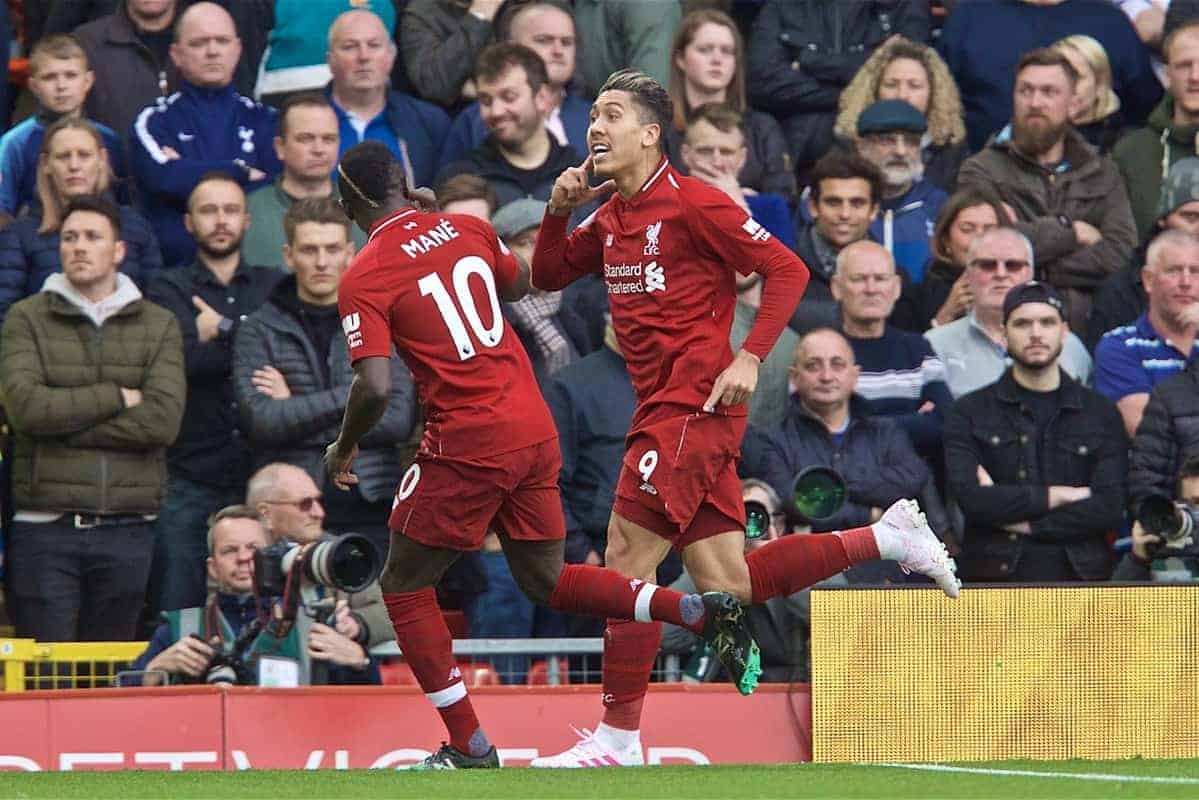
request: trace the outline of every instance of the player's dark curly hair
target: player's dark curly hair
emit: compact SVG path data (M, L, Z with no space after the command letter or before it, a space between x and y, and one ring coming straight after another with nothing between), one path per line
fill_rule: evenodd
M388 147L378 140L367 140L349 149L342 157L337 169L339 190L343 200L354 205L365 205L375 209L385 206L391 198L398 196L407 199L409 195L409 187L403 170Z

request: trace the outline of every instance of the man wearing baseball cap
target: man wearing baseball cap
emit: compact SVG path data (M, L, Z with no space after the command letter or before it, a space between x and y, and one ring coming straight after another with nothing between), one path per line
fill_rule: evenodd
M1152 230L1134 252L1128 265L1109 278L1096 290L1092 312L1084 339L1087 348L1093 351L1104 334L1115 328L1132 323L1148 309L1148 301L1142 280L1142 269L1145 263L1149 243L1161 232L1168 230L1180 230L1199 237L1199 157L1188 157L1175 162L1171 167L1162 190L1157 219Z
M859 154L878 168L882 176L882 201L879 213L869 227L870 237L884 246L913 283L919 283L931 254L929 243L936 218L947 197L945 192L924 178L924 165L921 153L921 139L927 128L925 115L906 102L894 99L879 101L866 108L859 117L857 128L857 147Z
M1105 534L1122 524L1128 444L1119 413L1110 401L1070 378L1058 365L1067 330L1064 302L1058 292L1046 283L1031 281L1010 288L1003 303L1003 325L1012 364L997 382L961 398L947 416L944 431L948 480L965 516L966 530L959 566L967 580L1033 583L1105 580L1111 572Z

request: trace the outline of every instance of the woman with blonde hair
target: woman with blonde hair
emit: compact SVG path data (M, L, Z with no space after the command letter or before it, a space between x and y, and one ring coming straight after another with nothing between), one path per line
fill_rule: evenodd
M879 100L897 99L905 101L925 115L928 129L922 140L922 153L925 166L925 179L946 191L952 190L960 164L969 154L961 99L955 82L945 63L933 48L899 36L893 36L878 47L862 66L841 94L834 132L844 143L855 140L858 118L865 109Z
M721 103L740 113L745 130L746 161L738 176L741 186L760 192L773 192L793 201L795 194L795 180L787 151L787 144L779 123L771 115L748 108L745 83L746 68L744 42L735 22L724 12L713 9L702 9L690 13L683 18L677 30L671 53L668 90L674 102L674 124L666 140L672 165L685 173L681 155L681 145L689 116L698 108L709 103Z
M39 291L48 276L61 270L59 233L65 208L71 199L78 196L107 194L111 188L112 174L103 138L92 124L81 118L63 117L49 127L44 134L37 167L37 203L27 216L20 217L0 234L0 322L12 304ZM162 268L162 258L158 243L147 220L129 207L119 208L126 253L120 269L140 286L156 271Z
M1124 131L1124 120L1119 99L1112 87L1112 71L1106 51L1099 41L1087 35L1072 35L1055 42L1050 48L1066 57L1079 75L1071 107L1071 121L1079 133L1102 153L1108 153Z

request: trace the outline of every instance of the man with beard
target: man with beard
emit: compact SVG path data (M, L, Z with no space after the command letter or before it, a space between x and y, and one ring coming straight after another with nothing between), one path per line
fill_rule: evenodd
M998 382L962 398L947 415L944 432L948 481L965 514L966 532L960 560L966 579L985 581L1044 582L1105 580L1111 569L1105 534L1122 525L1128 440L1122 434L1119 414L1112 402L1074 381L1058 366L1066 333L1064 301L1050 285L1031 281L1012 288L1003 302L1004 329L1012 364Z
M522 196L548 202L555 178L566 169L578 164L580 159L573 149L560 143L546 128L545 121L553 106L555 91L549 82L545 63L535 51L522 45L506 42L489 45L479 54L474 73L482 119L489 132L488 138L462 160L443 169L438 177L437 184L461 173L476 174L488 181L495 190L500 208Z
M238 254L249 223L245 194L237 181L222 172L204 174L189 198L184 225L195 241L197 257L193 265L163 272L147 289L147 298L173 312L182 331L188 395L180 434L168 452L168 478L165 500L157 522L155 560L150 594L153 610L167 610L202 605L206 595L205 571L207 517L221 508L241 501L251 468L251 454L239 428L232 378L232 348L234 335L242 319L263 304L282 273L278 269L247 265Z
M1136 241L1135 228L1125 187L1117 169L1109 159L1096 153L1069 123L1069 110L1078 74L1066 57L1045 48L1026 52L1017 65L1013 101L1013 122L993 137L984 150L966 161L958 174L959 187L985 186L995 190L1015 214L1017 228L1031 240L1040 265L1036 277L1058 288L1065 298L1070 329L1083 334L1094 289L1125 264Z
M914 106L896 99L876 102L862 112L857 123L858 152L879 169L882 177L882 200L880 212L871 223L869 230L871 238L880 243L891 253L898 267L903 269L912 283L921 283L925 266L931 255L929 244L938 214L947 197L944 191L924 179L924 165L921 153L921 138L927 129L925 117Z

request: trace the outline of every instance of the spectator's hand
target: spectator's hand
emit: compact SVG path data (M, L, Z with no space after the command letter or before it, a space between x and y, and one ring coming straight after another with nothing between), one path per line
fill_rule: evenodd
M160 653L146 665L146 671L159 670L172 674L181 674L194 678L202 673L215 653L214 647L219 645L219 639L214 637L209 643L193 636L186 636Z
M1179 315L1179 323L1184 327L1199 327L1199 303L1193 303L1182 311Z
M435 212L439 210L439 205L434 191L427 187L417 187L410 190L408 196L409 200L421 211L428 212Z
M761 361L755 355L744 350L739 350L732 363L719 374L709 395L703 406L704 412L713 413L718 403L727 406L737 405L746 401L755 390Z
M123 387L119 387L122 398L125 408L132 408L140 405L143 399L143 395L138 389Z
M936 313L935 320L938 325L948 324L963 316L971 309L973 302L972 291L966 279L966 273L964 271L955 281L946 300Z
M1080 245L1086 247L1096 244L1104 239L1102 233L1092 225L1084 221L1078 220L1074 220L1072 224L1077 240Z
M735 174L719 171L702 164L697 164L691 171L693 176L712 186L721 190L735 203L749 214L749 209L744 192Z
M1009 523L1001 527L1010 532L1022 535L1031 535L1031 527L1029 521L1021 521L1019 522Z
M174 149L168 146L160 148L168 161L181 159L181 155Z
M201 343L206 343L216 338L219 334L219 326L224 317L216 311L197 295L191 297L194 308L198 311L195 321L198 337Z
M499 9L503 4L504 0L472 0L468 10L473 15L489 22L493 20Z
M919 407L917 413L920 414L926 414L935 411L936 407L934 402L930 400L927 400Z
M326 448L324 460L326 471L332 483L339 489L347 492L351 485L358 484L358 477L350 469L353 460L359 451L356 444L347 452L343 452L343 446L338 439Z
M307 652L311 658L353 668L362 668L367 660L367 653L358 643L328 626L315 622L311 627L308 639Z
M1132 22L1140 40L1150 48L1155 49L1160 45L1163 35L1166 12L1157 6L1151 6L1138 14Z
M270 364L254 370L252 374L252 383L257 391L273 399L280 400L290 398L291 393L285 378L280 371Z
M589 177L592 166L593 157L589 154L581 166L566 169L555 181L548 205L548 211L557 216L567 216L576 209L615 190L616 184L614 180L609 179L599 186L594 188L589 186Z
M876 522L882 517L883 513L883 509L879 507L871 507L870 510L869 524Z
M979 465L976 472L977 479L980 487L989 487L994 486L994 481L982 465Z
M1082 501L1089 499L1093 495L1089 486L1065 486L1055 485L1048 488L1048 499L1050 511L1060 506Z
M336 631L354 641L358 640L362 632L359 622L350 609L348 600L343 598L337 602L334 614Z
M463 84L460 91L460 98L464 100L474 100L477 96L477 88L473 79L474 78L468 78Z
M601 556L594 550L590 550L586 556L583 563L590 566L602 566L603 562Z
M1151 558L1149 551L1150 546L1162 543L1162 537L1146 532L1139 522L1134 522L1131 532L1132 538L1132 550L1133 554L1143 561L1149 561Z

